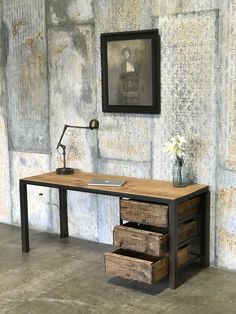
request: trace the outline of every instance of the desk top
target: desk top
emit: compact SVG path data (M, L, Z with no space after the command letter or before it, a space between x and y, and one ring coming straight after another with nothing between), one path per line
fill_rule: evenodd
M181 200L187 197L194 196L208 190L208 186L201 184L192 184L183 188L176 188L172 186L172 182L148 179L142 179L130 177L110 175L97 173L82 172L76 169L73 174L67 175L59 175L54 172L47 173L29 177L23 178L20 181L27 184L44 186L59 188L65 188L69 190L73 190L91 193L133 198L135 199L155 201L160 200L164 202L166 201ZM88 186L87 184L92 179L100 179L104 180L115 179L125 179L127 182L121 187L99 186Z

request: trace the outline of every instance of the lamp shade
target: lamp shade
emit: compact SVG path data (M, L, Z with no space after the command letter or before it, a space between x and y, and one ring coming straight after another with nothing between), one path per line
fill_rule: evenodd
M98 129L99 127L99 121L96 119L92 119L89 124L89 127L92 131L94 129Z

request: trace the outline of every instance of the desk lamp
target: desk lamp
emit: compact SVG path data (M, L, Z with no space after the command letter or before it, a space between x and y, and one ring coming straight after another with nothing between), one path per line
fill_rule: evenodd
M57 151L61 146L63 153L62 151L63 159L63 166L62 168L58 168L56 169L56 173L60 175L65 175L74 173L74 170L75 169L66 167L66 147L65 145L61 143L63 137L68 127L69 128L74 128L91 129L89 130L98 129L99 127L99 122L97 119L93 119L89 122L89 126L88 127L82 126L77 126L69 125L65 124L59 141L57 145Z

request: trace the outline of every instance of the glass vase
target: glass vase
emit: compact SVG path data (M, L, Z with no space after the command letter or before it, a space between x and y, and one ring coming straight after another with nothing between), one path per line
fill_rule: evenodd
M176 187L180 187L178 188L185 187L187 184L186 168L185 165L184 160L180 158L177 158L174 163L173 168L173 186Z

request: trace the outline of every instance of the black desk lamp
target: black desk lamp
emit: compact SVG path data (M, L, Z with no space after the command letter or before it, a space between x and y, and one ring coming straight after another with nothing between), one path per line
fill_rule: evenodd
M100 128L99 127L99 122L97 119L93 119L89 122L89 126L88 127L80 126L64 125L63 131L61 135L60 139L57 145L57 150L61 147L63 151L62 153L63 155L63 166L62 168L58 168L56 169L56 173L61 175L65 175L74 173L74 170L75 169L66 167L66 146L61 143L63 137L65 133L67 128L76 128L91 129L91 130Z

